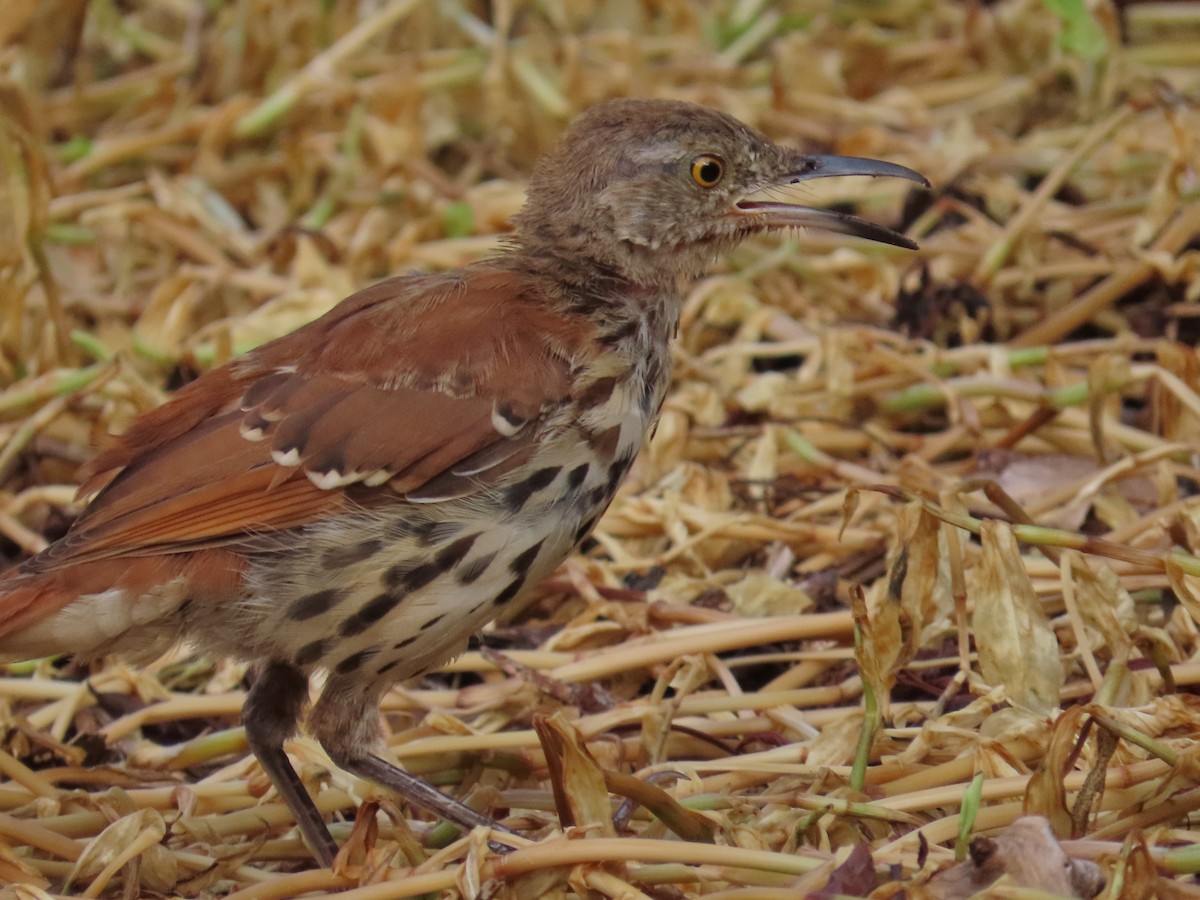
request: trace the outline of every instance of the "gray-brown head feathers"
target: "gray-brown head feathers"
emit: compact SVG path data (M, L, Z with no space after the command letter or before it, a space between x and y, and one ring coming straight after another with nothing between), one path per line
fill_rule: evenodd
M919 174L892 164L854 158L808 155L780 146L733 117L708 108L675 100L615 100L593 107L576 120L559 146L540 161L532 176L526 206L516 218L516 243L535 254L569 260L576 266L586 262L627 281L647 285L665 285L702 273L712 260L751 233L779 228L812 225L908 247L915 246L900 234L844 214L760 199L762 190L816 178L839 175L889 175L927 184Z

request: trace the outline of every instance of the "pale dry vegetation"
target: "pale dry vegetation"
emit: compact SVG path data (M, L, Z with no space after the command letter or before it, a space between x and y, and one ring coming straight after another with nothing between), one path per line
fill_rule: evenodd
M295 897L345 886L355 900L426 895L797 897L809 892L950 897L971 892L970 866L934 880L976 834L975 863L1017 884L1062 892L1035 864L1073 874L1081 895L1099 870L1110 896L1189 896L1200 861L1197 767L1200 592L1200 369L1194 348L1200 311L1200 3L1092 4L1094 15L1060 20L1042 0L523 2L189 0L5 0L0 35L0 549L13 562L61 534L72 517L75 472L96 446L185 380L317 315L359 286L400 270L448 268L493 250L532 165L578 110L612 95L672 96L723 108L786 142L905 163L932 178L932 194L896 181L818 183L812 195L905 230L923 245L917 253L810 233L752 242L689 292L677 348L676 381L655 439L594 538L520 619L494 627L482 648L389 695L384 707L394 756L445 789L504 810L529 845L498 858L479 834L459 839L336 769L307 738L290 749L346 849L336 872L316 870L238 728L246 667L178 652L145 669L52 660L9 667L0 680L0 878L14 895ZM610 818L619 794L640 802Z

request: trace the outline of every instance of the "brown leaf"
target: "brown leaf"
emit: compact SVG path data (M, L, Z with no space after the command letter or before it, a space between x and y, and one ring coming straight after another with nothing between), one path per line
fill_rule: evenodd
M872 587L870 604L861 589L851 591L853 615L858 636L855 642L855 653L863 681L873 690L881 714L886 719L888 715L890 693L898 663L903 657L908 629L908 619L900 605L896 590L902 580L908 554L903 551L894 559L889 578L875 583Z
M564 827L577 826L595 826L593 832L604 837L616 837L616 832L612 820L612 805L605 782L605 774L585 745L582 737L559 710L550 716L535 715L533 725L546 756L556 807Z
M869 845L865 843L859 843L853 849L847 858L834 870L825 886L819 890L808 894L809 900L817 900L839 896L867 897L876 886L878 880L875 873L875 865Z
M982 675L990 685L1002 685L1013 703L1044 713L1057 709L1064 677L1058 653L1057 639L1035 593L1011 530L1004 523L985 519L980 530L984 554L971 591L975 603L973 624Z
M1132 651L1139 626L1133 600L1128 591L1122 586L1116 573L1108 566L1094 560L1091 567L1078 556L1072 556L1072 572L1076 578L1076 599L1080 612L1090 626L1098 631L1110 654L1117 660L1126 661Z
M1080 727L1086 713L1082 707L1076 706L1064 711L1054 723L1051 740L1044 757L1027 784L1024 805L1024 812L1044 818L1058 835L1071 836L1072 820L1067 805L1064 777L1068 770L1076 749Z
M953 599L949 584L948 564L941 550L939 537L941 526L937 519L919 505L908 505L901 510L897 525L907 552L907 567L900 591L901 608L907 615L911 631L904 661L908 662L924 643L924 638L932 632L940 633L953 608Z
M619 772L610 771L605 773L606 785L614 793L635 801L646 809L673 832L685 840L696 842L714 843L714 828L712 823L698 812L686 808L659 787L641 779Z

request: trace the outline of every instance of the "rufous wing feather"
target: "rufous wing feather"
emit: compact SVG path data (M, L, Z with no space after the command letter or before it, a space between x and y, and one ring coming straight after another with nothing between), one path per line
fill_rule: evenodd
M191 551L233 543L274 530L293 529L345 509L348 486L354 485L356 504L408 497L426 502L470 492L496 478L528 453L536 423L568 401L572 362L591 336L553 313L552 307L513 274L485 263L447 276L412 276L383 282L350 297L324 317L192 382L164 406L140 418L110 451L98 457L82 490L99 491L67 537L27 564L28 571L45 571L70 563Z

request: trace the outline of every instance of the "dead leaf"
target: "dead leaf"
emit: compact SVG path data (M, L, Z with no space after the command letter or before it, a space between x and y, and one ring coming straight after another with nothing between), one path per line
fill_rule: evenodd
M616 837L616 832L612 820L612 804L606 785L604 772L588 750L581 735L567 720L560 710L550 716L535 715L533 724L546 756L556 806L563 826L591 827L591 832L604 837Z
M859 843L852 850L849 855L833 872L824 887L807 895L807 900L818 900L840 896L867 897L877 885L878 879L875 873L875 865L869 844Z
M1057 709L1064 677L1058 651L1057 639L1035 593L1011 530L1003 522L985 519L981 527L982 559L970 591L974 599L973 626L982 675L989 685L1003 685L1011 702L1042 713Z
M166 823L157 809L143 809L118 819L87 844L67 879L68 885L82 878L93 878L116 863L125 862L162 840L166 834Z
M1065 837L1072 836L1072 816L1068 808L1064 777L1070 769L1070 762L1075 754L1079 732L1086 714L1083 707L1075 706L1064 711L1055 721L1050 743L1041 762L1027 784L1023 810L1028 814L1035 814L1046 821L1056 834Z

